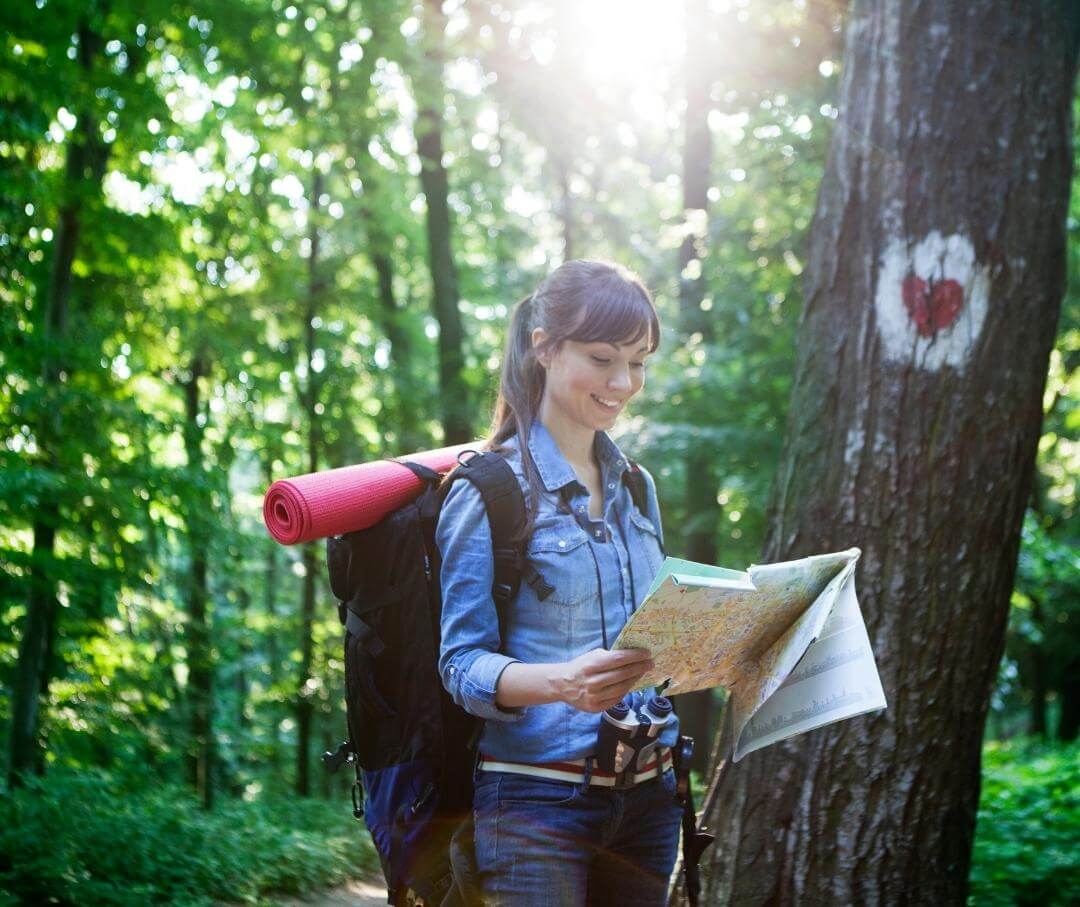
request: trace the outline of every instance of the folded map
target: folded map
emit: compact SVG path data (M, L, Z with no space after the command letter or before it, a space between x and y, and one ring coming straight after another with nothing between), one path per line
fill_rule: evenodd
M770 744L854 715L885 708L886 701L855 592L854 574L859 548L787 562L752 566L745 573L668 557L646 596L617 639L613 647L649 649L656 667L642 679L640 687L665 686L666 696L722 685L730 694L733 761Z

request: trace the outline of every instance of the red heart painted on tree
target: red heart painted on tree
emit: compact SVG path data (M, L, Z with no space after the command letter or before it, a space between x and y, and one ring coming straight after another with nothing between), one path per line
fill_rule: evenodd
M951 325L957 319L963 304L963 289L957 281L950 279L929 283L913 274L909 274L902 282L902 298L910 318L914 321L918 334L924 337L932 336L937 332Z

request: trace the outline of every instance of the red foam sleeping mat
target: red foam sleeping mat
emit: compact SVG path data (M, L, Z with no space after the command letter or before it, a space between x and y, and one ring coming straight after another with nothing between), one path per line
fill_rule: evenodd
M293 545L370 527L387 515L415 498L423 490L423 483L408 468L393 460L381 460L375 462L339 468L276 481L267 489L263 504L264 521L271 535L282 544ZM401 458L444 473L456 466L458 454L468 450L479 450L482 442L475 442L421 452Z

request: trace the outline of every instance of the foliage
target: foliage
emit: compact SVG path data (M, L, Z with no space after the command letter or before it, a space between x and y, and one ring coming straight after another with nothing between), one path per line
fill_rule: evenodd
M1015 740L1006 743L988 742L983 751L983 779L971 874L969 903L981 907L1013 905L1065 905L1080 902L1080 780L1080 745L1050 746L1031 741Z
M157 902L190 905L230 902L253 903L267 893L301 895L374 870L377 865L369 835L357 824L344 804L276 797L238 798L207 815L190 792L174 784L154 783L151 777L119 779L101 772L54 771L47 781L37 781L0 801L0 903L49 903L135 905Z

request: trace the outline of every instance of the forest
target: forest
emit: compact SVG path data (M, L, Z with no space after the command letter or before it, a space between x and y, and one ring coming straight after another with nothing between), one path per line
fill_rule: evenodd
M278 545L263 526L262 495L274 480L484 438L490 426L508 314L561 261L602 258L633 269L653 293L663 330L645 385L612 437L655 476L669 555L733 567L861 546L860 595L890 708L752 755L726 775L707 822L719 837L702 862L705 903L941 903L1065 905L1080 899L1080 191L1075 174L1075 78L1080 16L1069 0L929 2L778 0L19 0L0 9L0 458L0 904L273 903L380 876L370 837L352 817L348 772L326 774L318 757L345 739L342 628L327 579L324 543ZM933 345L917 367L890 353L884 285L895 238L974 250L963 318L971 342ZM903 302L921 339L958 318L904 277ZM684 720L711 744L724 710L721 694L688 694ZM795 814L811 832L786 863L773 828L790 827ZM707 744L695 756L699 788L714 775Z

